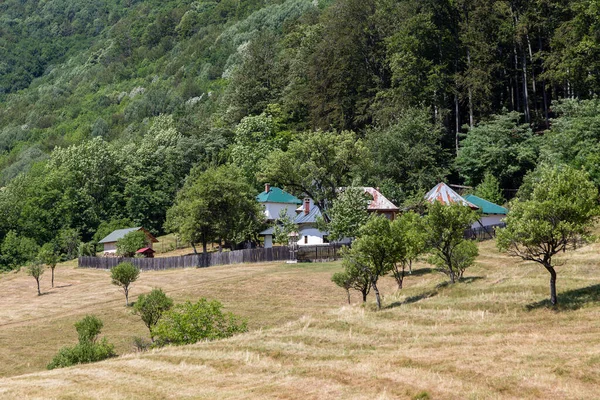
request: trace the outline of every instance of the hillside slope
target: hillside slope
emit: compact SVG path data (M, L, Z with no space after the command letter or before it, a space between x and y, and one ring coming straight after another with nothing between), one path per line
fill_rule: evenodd
M226 340L132 354L101 363L0 379L0 397L5 398L203 398L354 398L363 399L433 398L456 399L473 398L594 399L600 379L600 345L596 339L600 328L600 281L596 274L598 244L579 249L559 271L559 297L563 305L558 313L545 308L547 276L539 266L517 262L497 253L492 242L483 243L477 265L467 272L466 281L451 287L440 285L445 279L422 264L406 279L404 290L396 294L391 279L383 281L384 311L374 312L372 306L344 305L344 293L330 284L328 276L339 267L336 263L292 266L236 266L145 274L137 293L157 283L180 298L204 295L222 300L227 308L249 317L252 331ZM41 301L54 301L72 309L73 317L58 324L67 333L78 313L99 312L104 319L111 315L105 334L113 341L139 331L135 321L121 306L122 300L106 283L102 272L73 270L70 280L78 274L89 278L87 306L58 300L64 293L42 296ZM5 325L0 328L2 341L18 342L24 335L46 334L56 328L51 304L43 312L19 332ZM34 290L30 287L12 294L26 316ZM18 283L25 285L25 277L12 276L0 282L5 289ZM32 352L45 346L41 335L35 343L28 343ZM109 303L93 303L93 293L101 294ZM64 339L64 344L74 341L74 332Z

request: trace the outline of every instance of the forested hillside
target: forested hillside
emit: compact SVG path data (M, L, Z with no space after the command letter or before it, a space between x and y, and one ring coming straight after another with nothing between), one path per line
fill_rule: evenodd
M229 0L214 1L154 0L10 0L0 3L0 233L2 269L22 265L42 244L53 242L66 254L75 255L80 242L98 241L98 232L131 224L143 225L155 233L163 233L168 211L191 170L195 176L208 168L231 163L256 191L267 179L301 196L302 190L292 182L295 168L291 160L321 160L322 180L332 187L353 183L379 187L398 204L408 204L442 178L476 187L491 175L504 189L518 189L527 173L543 162L562 162L586 169L600 185L600 102L596 97L600 90L600 10L593 0L537 0L533 1L483 0Z

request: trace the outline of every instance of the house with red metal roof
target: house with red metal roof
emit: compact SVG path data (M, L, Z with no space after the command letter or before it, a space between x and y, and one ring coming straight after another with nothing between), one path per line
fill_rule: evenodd
M456 204L460 204L469 207L474 210L478 210L480 208L478 206L468 201L457 193L447 185L442 182L438 184L425 195L425 200L430 203L439 202L446 205Z

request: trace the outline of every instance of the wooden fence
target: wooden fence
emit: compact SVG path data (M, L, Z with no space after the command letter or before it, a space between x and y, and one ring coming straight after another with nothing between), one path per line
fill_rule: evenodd
M78 267L86 268L109 269L122 262L131 262L142 270L161 270L192 267L206 267L220 265L277 261L286 261L290 259L290 249L286 246L277 246L270 248L260 248L221 252L214 252L203 254L172 257L140 258L110 257L78 257ZM300 246L296 254L298 261L313 261L333 260L338 258L341 245L333 245L310 246Z
M299 262L304 261L326 261L335 260L340 257L340 249L345 245L330 243L332 244L321 245L299 246L297 254L297 259Z

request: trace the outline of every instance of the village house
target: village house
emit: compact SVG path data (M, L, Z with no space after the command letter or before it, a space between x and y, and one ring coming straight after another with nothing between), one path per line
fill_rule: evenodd
M265 191L256 196L256 200L264 206L264 212L268 222L274 221L278 219L282 210L289 218L293 218L297 215L295 210L298 205L303 203L301 200L281 189L276 187L272 187L267 183L265 186Z
M465 200L479 207L481 214L479 221L473 224L472 228L483 227L498 226L503 224L507 214L507 209L494 203L488 201L472 194L464 196Z
M116 255L117 250L116 245L117 241L122 238L129 233L137 231L143 231L146 235L149 244L148 247L144 248L145 252L145 255L149 254L152 249L153 243L157 243L158 241L151 233L142 227L131 228L119 229L112 232L107 236L98 242L99 244L103 244L104 249L103 250L104 255Z
M301 206L295 209L295 215L293 219L294 224L298 227L296 233L298 239L297 243L299 246L316 245L322 245L330 243L328 238L329 232L318 229L316 225L318 219L322 217L321 210L314 203L312 199L306 197ZM361 187L369 198L367 207L367 211L371 213L375 213L383 215L390 219L394 219L399 210L395 205L384 196L378 189L371 187ZM273 240L274 228L271 227L259 234L264 237L264 245L266 249L273 246ZM340 243L349 243L351 239L347 238L337 242Z
M425 200L431 203L438 201L445 205L456 204L462 204L480 212L480 218L472 224L471 228L474 229L484 228L501 225L507 213L507 209L491 202L471 194L461 196L447 185L444 183L439 183L425 195Z

